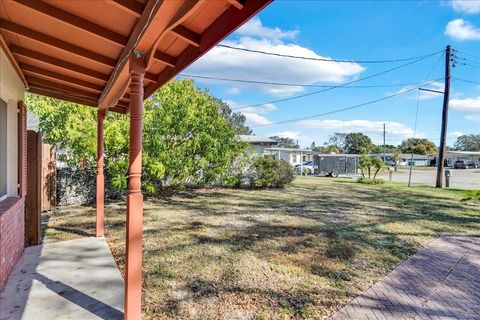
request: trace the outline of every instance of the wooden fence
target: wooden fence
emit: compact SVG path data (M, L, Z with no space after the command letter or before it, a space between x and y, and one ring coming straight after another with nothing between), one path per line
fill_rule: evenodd
M27 190L25 216L25 237L26 245L35 245L41 243L41 212L52 210L55 206L55 182L56 160L56 152L54 147L42 143L42 138L40 133L28 129L27 136Z

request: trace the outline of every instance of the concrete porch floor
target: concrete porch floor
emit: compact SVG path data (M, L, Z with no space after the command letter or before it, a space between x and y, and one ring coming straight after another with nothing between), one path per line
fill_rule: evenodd
M123 319L123 307L124 283L107 243L104 238L85 238L73 240L47 244L26 248L9 279L5 288L0 295L0 320L33 319Z

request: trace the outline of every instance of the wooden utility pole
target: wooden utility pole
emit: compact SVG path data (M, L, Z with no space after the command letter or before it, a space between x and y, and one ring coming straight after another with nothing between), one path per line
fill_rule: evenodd
M437 163L436 188L443 188L443 179L444 163L446 148L446 141L448 118L449 95L450 87L450 72L451 52L451 48L448 44L446 48L445 63L445 82L444 95L442 117L442 124L441 129L440 144L438 152Z

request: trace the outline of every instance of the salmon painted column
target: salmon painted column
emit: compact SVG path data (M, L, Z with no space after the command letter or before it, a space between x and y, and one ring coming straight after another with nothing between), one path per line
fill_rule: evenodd
M99 110L97 113L97 164L96 187L96 236L99 237L104 236L104 196L105 192L104 185L104 124L105 112Z
M129 59L130 83L130 102L129 106L130 116L130 150L129 173L129 193L127 199L126 254L125 295L124 310L125 308L125 319L130 320L141 320L142 271L142 247L143 225L143 196L141 192L142 150L142 124L143 102L143 80L145 72L145 62L142 54L135 52Z

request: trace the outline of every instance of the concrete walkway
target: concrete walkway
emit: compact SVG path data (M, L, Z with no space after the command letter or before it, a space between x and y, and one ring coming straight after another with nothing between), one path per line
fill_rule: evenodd
M123 280L110 251L107 243L104 238L85 238L81 239L47 244L26 248L23 255L17 264L4 290L0 295L0 320L32 319L39 320L46 319L50 320L59 319L123 319Z
M435 241L399 266L392 272L351 302L332 317L332 319L372 319L480 319L480 238L461 236L443 236Z

